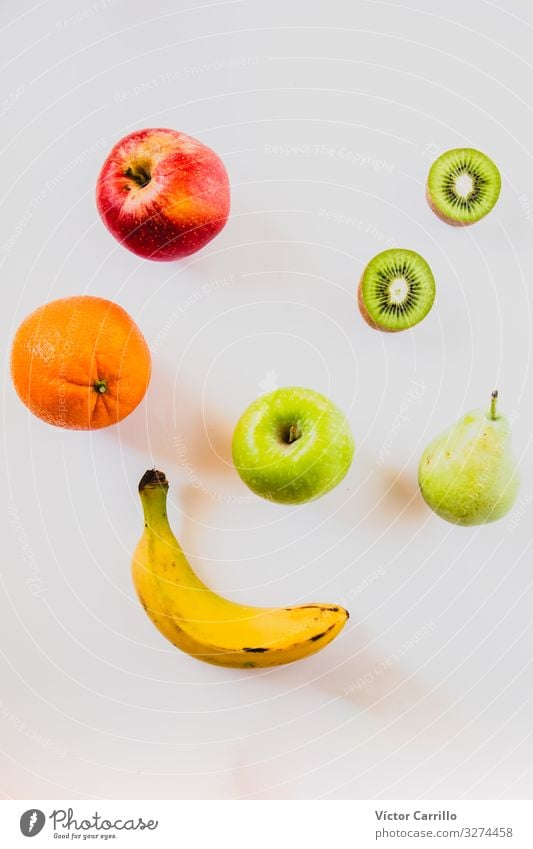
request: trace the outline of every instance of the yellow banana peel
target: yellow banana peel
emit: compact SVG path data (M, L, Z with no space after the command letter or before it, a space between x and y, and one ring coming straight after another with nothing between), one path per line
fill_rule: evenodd
M217 665L241 668L265 667L289 663L319 651L334 639L344 626L350 614L338 605L314 603L291 607L269 608L242 605L221 597L208 588L192 570L169 525L166 508L168 484L164 473L149 469L141 479L139 488L144 514L144 533L134 553L132 565L133 582L140 601L149 617L162 634L178 648L200 660Z

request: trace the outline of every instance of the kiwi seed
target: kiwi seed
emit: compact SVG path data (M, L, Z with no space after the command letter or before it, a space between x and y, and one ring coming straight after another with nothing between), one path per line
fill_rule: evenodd
M375 256L367 265L361 278L358 291L358 303L363 317L371 327L388 332L394 332L407 329L419 323L431 309L435 296L435 281L430 267L420 255L410 250L402 249L389 249Z
M483 218L494 206L500 193L501 179L498 169L491 159L479 151L468 148L448 150L434 162L429 172L426 190L426 196L431 209L446 223L456 226L467 226Z

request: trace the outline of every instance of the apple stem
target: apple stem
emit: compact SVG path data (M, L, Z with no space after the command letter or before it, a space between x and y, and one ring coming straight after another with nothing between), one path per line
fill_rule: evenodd
M490 411L489 415L491 420L495 421L498 417L497 413L497 409L498 390L493 390L491 397L491 402Z
M288 443L290 444L300 438L301 434L301 433L296 425L291 425L288 436Z
M129 166L125 172L125 176L126 176L133 180L141 189L148 184L151 179L151 175L144 168L139 166L135 169Z

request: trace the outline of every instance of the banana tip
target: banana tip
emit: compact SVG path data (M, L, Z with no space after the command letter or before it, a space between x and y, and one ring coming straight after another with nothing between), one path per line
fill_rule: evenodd
M138 486L139 492L140 492L149 487L163 486L168 486L168 482L164 473L153 468L145 472L140 481Z

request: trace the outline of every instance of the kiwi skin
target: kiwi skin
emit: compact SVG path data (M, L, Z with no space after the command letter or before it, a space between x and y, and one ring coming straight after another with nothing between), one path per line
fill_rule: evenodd
M401 332L402 328L389 328L381 326L374 321L367 310L363 299L362 290L362 283L364 275L364 271L360 278L357 294L358 304L361 314L366 323L372 328L382 332L391 333Z
M444 215L433 202L428 185L426 185L426 199L429 206L436 216L442 221L449 225L459 227L465 227L477 223L474 221L462 221L450 218Z

